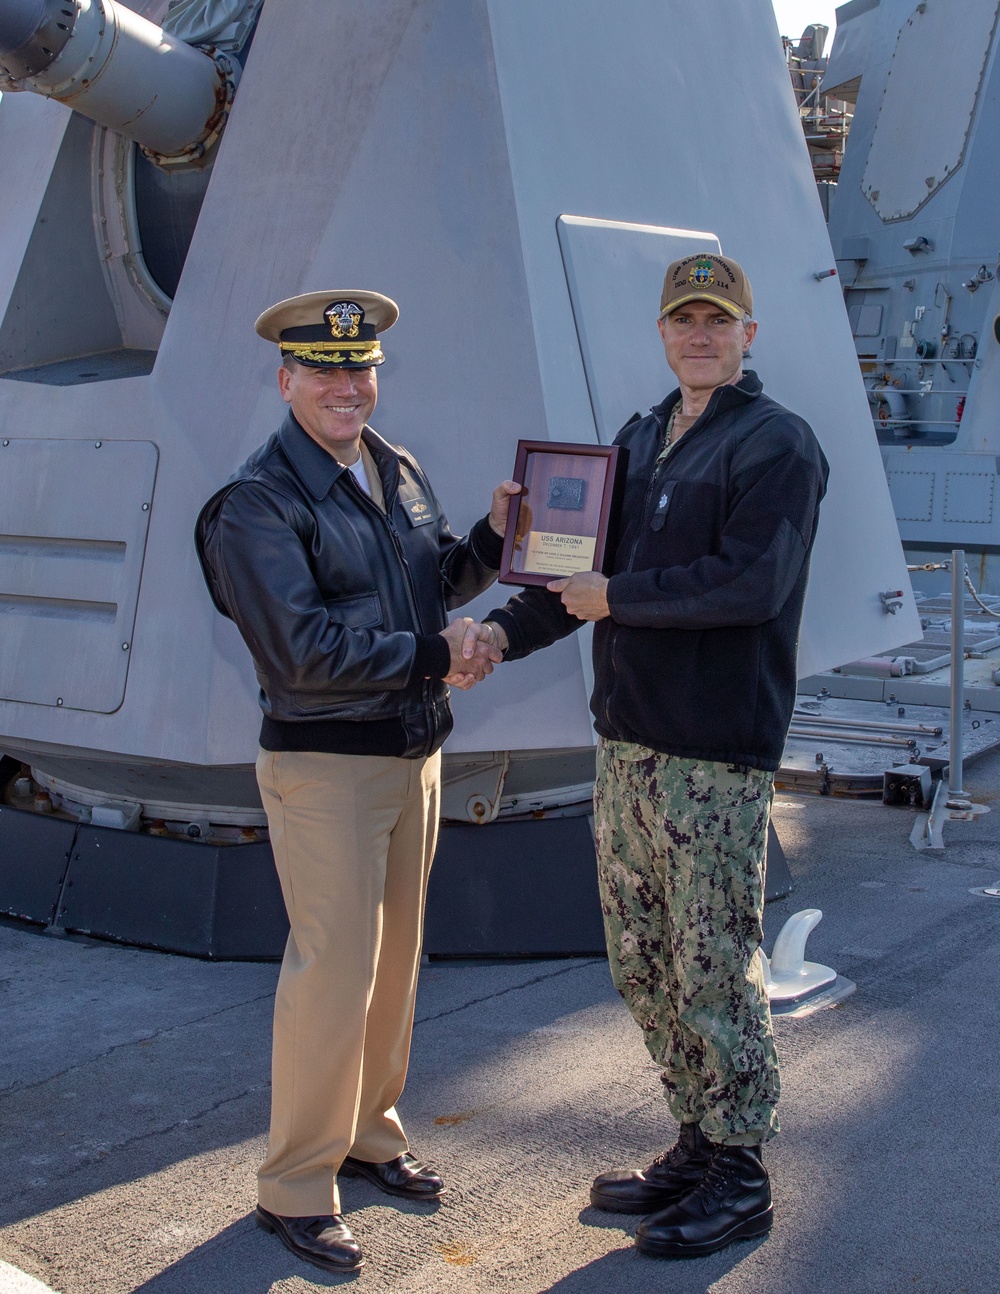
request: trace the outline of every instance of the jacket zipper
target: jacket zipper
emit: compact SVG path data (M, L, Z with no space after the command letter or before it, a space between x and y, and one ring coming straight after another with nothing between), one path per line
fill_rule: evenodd
M410 609L415 624L422 632L422 623L418 613L410 569L404 552L399 534L390 517L391 504L387 499L385 513L375 503L357 484L353 482L352 487L357 491L357 495L385 526L390 536L395 553L402 569Z
M603 707L606 725L611 729L610 710L610 702L617 680L616 650L618 639L617 627L613 627L610 633L609 667L610 679ZM642 525L645 525L655 484L666 461L651 473L644 499L642 514ZM631 571L641 532L641 528L637 532L631 547L626 570Z
M404 584L413 621L418 631L422 631L422 624L417 607L411 572L403 548L400 536L390 517L390 509L395 500L395 494L391 500L386 499L386 508L384 513L377 506L373 500L352 480L353 487L364 502L380 519L387 529L404 578ZM421 682L422 696L426 710L430 711L430 681L424 678ZM432 717L429 721L425 750L430 750L436 730L436 725Z
M608 727L612 727L610 719L610 701L617 681L616 650L618 638L617 628L613 628L610 633L609 668L610 680L603 707L605 721ZM668 460L665 459L658 467L654 464L645 495L642 514L642 526L645 526L649 511L649 505L654 491L654 487ZM709 404L701 416L709 418L714 417L721 399L716 390L710 398ZM630 551L626 570L631 572L639 539L642 533L641 527L637 532ZM678 443L669 458L674 458L683 445ZM654 413L662 435L664 426L659 417ZM685 437L689 435L693 427L685 433Z

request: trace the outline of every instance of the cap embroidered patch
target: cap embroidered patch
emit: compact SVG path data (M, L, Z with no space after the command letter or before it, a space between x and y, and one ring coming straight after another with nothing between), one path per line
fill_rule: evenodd
M360 325L364 317L364 311L354 301L340 301L329 304L324 312L324 316L329 326L331 335L337 339L356 338L359 333Z
M715 279L712 262L706 259L695 261L690 272L689 279L692 284L699 287L706 287L714 283Z

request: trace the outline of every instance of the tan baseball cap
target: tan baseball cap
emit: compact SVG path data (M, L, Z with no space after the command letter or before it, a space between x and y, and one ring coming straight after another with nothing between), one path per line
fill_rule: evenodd
M332 290L311 292L281 301L265 310L256 320L255 331L264 339L278 343L281 352L305 366L359 368L382 364L384 357L377 335L396 323L399 311L395 302L380 293L364 290Z
M660 304L660 318L669 314L682 305L697 300L707 301L718 306L737 318L754 314L751 286L742 268L735 260L713 253L700 253L672 262L667 269Z

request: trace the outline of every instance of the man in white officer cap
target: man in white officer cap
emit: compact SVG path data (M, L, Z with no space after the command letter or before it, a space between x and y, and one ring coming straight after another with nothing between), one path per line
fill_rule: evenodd
M500 653L481 640L468 660L461 653L471 619L447 623L446 610L465 604L493 582L499 566L509 497L518 488L508 481L495 490L490 511L463 540L453 535L425 474L405 450L387 443L367 424L377 399L376 370L384 358L378 336L396 321L399 309L389 298L370 291L324 291L282 301L259 316L255 331L281 348L278 388L291 409L278 430L204 507L195 538L216 608L235 621L254 659L263 714L257 775L291 928L275 1000L270 1147L259 1173L258 1222L301 1258L329 1271L354 1270L362 1254L341 1215L336 1174L366 1177L388 1194L429 1201L443 1191L441 1177L412 1157L395 1105L403 1087L409 1052L427 880L437 832L440 749L452 726L447 683L467 688L490 672Z

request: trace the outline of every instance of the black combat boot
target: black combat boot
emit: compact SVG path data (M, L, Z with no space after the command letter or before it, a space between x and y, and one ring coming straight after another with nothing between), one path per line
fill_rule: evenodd
M594 1207L607 1211L646 1214L679 1200L696 1186L709 1166L715 1146L705 1136L697 1123L681 1123L678 1142L645 1169L604 1173L595 1178L590 1193L591 1202Z
M638 1226L634 1244L643 1252L658 1257L697 1257L714 1253L736 1240L758 1236L770 1231L773 1218L768 1175L762 1164L760 1146L716 1146L709 1166L699 1183L679 1201L644 1219Z

